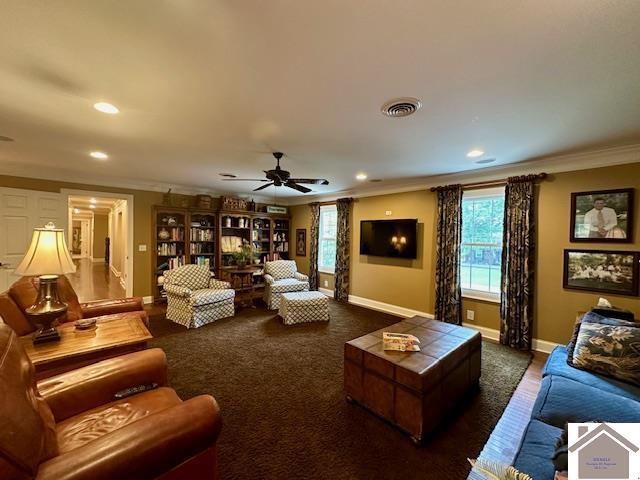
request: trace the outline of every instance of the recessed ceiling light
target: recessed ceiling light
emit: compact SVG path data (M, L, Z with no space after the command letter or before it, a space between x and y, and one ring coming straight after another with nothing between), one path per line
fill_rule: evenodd
M96 207L96 205L93 205L93 204L89 206L91 209L95 209Z
M74 214L78 214L80 213L80 209L78 208L74 208L73 211Z
M475 161L476 164L481 164L479 165L488 164L495 162L497 160L494 158L485 158L487 159L483 159Z
M367 179L367 175L364 173L359 173L356 175L356 179L360 181L366 180Z
M94 151L90 153L90 156L97 159L107 159L108 157L108 155L106 153L98 151Z
M112 104L105 102L99 102L94 104L94 108L100 112L113 115L119 113L119 109L115 106Z
M476 158L481 156L484 155L485 152L483 150L477 149L473 149L467 153L467 157L472 158Z
M91 198L90 201L90 203L95 204L97 203L97 200L95 198Z
M9 142L13 142L14 140L13 138L6 136L4 136L0 135L0 141Z

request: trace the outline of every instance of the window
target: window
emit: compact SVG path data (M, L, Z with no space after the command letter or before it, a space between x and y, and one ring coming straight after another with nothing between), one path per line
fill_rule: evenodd
M503 231L504 199L504 188L474 190L463 193L462 208L462 238L460 258L460 264L461 284L463 297L467 297L493 301L499 301L501 284L501 266Z
M333 274L335 270L336 248L337 218L337 210L335 205L320 206L319 242L318 263L318 269L320 272Z

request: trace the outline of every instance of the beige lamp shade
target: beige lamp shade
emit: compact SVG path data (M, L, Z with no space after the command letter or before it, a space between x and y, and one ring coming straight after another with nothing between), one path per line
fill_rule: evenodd
M22 260L15 270L13 274L24 276L57 275L75 272L76 270L66 244L64 236L64 230L56 228L53 223L49 223L43 228L35 228L33 234L32 240L27 252Z

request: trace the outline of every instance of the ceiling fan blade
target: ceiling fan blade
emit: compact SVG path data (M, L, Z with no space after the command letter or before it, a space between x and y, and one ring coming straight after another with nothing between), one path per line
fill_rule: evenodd
M327 185L329 184L328 180L324 179L299 178L290 178L289 181L299 184L310 184L323 185Z
M269 180L265 179L249 179L231 178L224 178L223 181L245 181L262 182L266 182Z
M258 191L266 188L273 185L273 183L268 183L254 189L253 191Z
M287 181L284 185L290 188L294 189L303 193L307 193L312 191L312 190L308 188L301 185L299 185L291 181Z

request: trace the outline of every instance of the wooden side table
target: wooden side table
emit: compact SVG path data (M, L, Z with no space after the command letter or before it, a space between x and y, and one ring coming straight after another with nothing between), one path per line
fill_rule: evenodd
M232 286L236 292L236 297L241 307L248 307L255 308L253 300L255 293L255 287L253 281L253 276L257 269L248 267L243 269L231 269L226 272L229 276Z
M35 367L36 379L45 378L97 362L109 358L145 349L152 336L138 314L130 313L98 319L95 327L87 330L77 330L72 322L57 326L61 337L59 341L34 345L32 339L32 335L25 335L18 339Z

